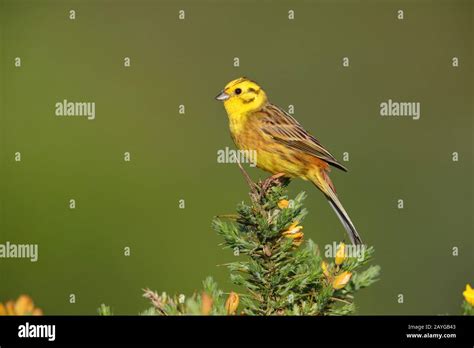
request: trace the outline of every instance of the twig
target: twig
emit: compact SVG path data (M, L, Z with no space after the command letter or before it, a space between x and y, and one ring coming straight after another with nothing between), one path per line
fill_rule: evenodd
M252 195L252 194L256 194L256 185L252 180L248 174L242 166L240 162L237 162L238 165L246 181L249 186L251 191L251 197Z
M229 219L236 220L240 217L239 216L238 214L223 214L221 215L217 215L216 218L225 218Z
M351 302L335 297L329 297L333 300L335 300L346 303L347 304L352 304Z
M144 297L150 300L154 308L160 312L161 314L166 316L167 314L163 308L163 304L160 296L155 292L147 288L148 289L142 289L144 292L143 297Z

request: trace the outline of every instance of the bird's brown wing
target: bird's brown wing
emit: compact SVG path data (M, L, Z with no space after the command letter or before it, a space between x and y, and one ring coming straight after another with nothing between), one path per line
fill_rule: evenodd
M344 171L348 170L336 160L332 154L323 147L317 139L312 136L299 124L297 120L275 105L268 104L262 108L261 113L264 115L262 119L262 130L276 141L293 149L298 150L316 157Z

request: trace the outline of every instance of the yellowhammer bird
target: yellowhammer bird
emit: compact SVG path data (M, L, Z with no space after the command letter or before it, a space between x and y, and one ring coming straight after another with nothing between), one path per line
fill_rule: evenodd
M362 244L362 241L354 225L337 197L335 188L328 174L331 165L342 170L347 171L332 155L291 116L277 106L270 103L264 90L255 82L246 78L239 78L228 83L216 99L224 102L224 106L228 115L231 134L236 145L239 149L256 152L257 166L262 169L273 174L283 174L288 177L297 177L313 182L324 194L341 221L353 244Z

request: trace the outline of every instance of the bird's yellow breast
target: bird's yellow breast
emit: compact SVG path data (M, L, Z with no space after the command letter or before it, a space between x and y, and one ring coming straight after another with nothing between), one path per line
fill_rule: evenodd
M288 147L278 143L269 135L262 131L260 115L257 113L234 113L229 115L229 126L232 137L237 147L242 150L251 151L255 152L254 159L256 157L257 167L274 174L279 173L285 173L289 176L296 176L304 178L306 173L306 167L301 165L307 160L304 155L288 148Z
M235 113L228 113L229 119L229 126L231 133L233 137L237 136L245 130L248 119L248 115L245 113L233 112Z

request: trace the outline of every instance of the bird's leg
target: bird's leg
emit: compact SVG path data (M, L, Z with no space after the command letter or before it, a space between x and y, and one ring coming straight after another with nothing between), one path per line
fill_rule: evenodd
M285 179L285 173L277 173L273 175L264 180L261 185L263 191L266 192L271 186L275 185L282 184L284 179Z
M248 174L242 166L240 162L237 161L237 163L246 181L250 188L251 192L251 194L256 194L256 185L252 180Z
M278 179L282 177L285 176L285 173L277 173L273 175L268 179L275 180L280 180Z
M273 182L277 181L281 181L279 179L285 175L284 173L276 173L269 177L264 180L263 181L262 183L267 185L267 186Z

